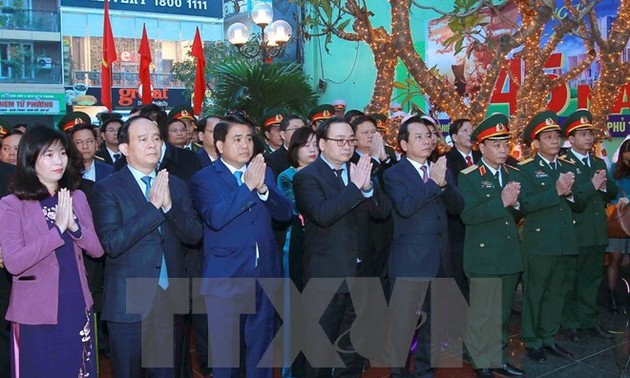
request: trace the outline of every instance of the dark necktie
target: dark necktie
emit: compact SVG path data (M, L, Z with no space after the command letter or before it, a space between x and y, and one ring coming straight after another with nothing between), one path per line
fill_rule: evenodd
M165 258L162 253L162 259L158 283L161 288L165 290L167 289L169 285L168 276ZM149 201L149 198L152 178L149 176L145 176L141 178L141 179L145 185L145 190L144 194L147 201ZM160 231L160 228L157 229Z
M121 154L119 153L115 153L114 155L113 153L114 161L115 162L119 159Z
M421 176L424 183L427 183L428 181L428 176L427 167L428 166L424 165L420 167L421 171Z
M556 170L557 168L557 162L555 161L553 161L549 163L550 166L552 170Z
M333 169L334 172L340 183L342 187L345 187L345 184L342 175L343 169Z
M583 159L582 157L582 162L583 162L585 166L590 167L589 161L588 157L584 157Z
M502 182L501 184L501 179L500 170L497 170L497 171L494 176L495 176L496 179L500 186L503 187Z
M473 162L470 156L466 156L465 159L468 167L472 166L473 164Z

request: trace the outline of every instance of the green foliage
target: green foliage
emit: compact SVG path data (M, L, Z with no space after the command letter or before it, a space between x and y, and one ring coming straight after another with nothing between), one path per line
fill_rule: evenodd
M214 67L214 87L210 109L213 114L223 114L230 110L244 110L251 119L259 122L267 110L274 108L284 108L290 112L304 115L317 104L317 95L310 86L307 78L300 65L295 63L287 64L276 63L268 64L259 63L255 64L248 64L241 61L232 61L219 64Z
M247 64L253 64L259 59L251 59L242 57L236 48L226 41L215 41L204 43L205 70L207 84L212 88L215 74L214 69L220 64L227 62L241 61ZM171 69L171 73L184 84L186 97L190 98L193 90L196 72L196 59L190 55L192 48L187 53L190 59L180 62L175 63ZM206 105L203 109L206 110Z

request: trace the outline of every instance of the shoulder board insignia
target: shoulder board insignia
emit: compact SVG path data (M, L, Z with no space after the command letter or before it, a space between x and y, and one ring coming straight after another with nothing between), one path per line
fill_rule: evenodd
M559 160L563 160L561 161L571 164L571 165L575 165L575 161L574 163L573 159L569 160L566 159L566 156L561 156L560 155Z
M533 157L532 157L530 157L518 163L518 165L524 165L529 163L535 160L534 159Z
M475 164L474 164L469 167L466 167L468 168L462 170L461 173L466 175L474 171L479 168L479 166Z
M95 154L94 158L100 161L104 162L106 160L100 156L96 155Z
M504 166L511 169L516 171L520 171L520 169L518 169L518 168L508 164L504 164Z

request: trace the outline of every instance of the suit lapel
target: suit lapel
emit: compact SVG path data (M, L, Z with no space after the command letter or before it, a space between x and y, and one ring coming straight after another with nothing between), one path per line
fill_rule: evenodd
M235 177L230 170L220 158L215 162L214 166L218 174L226 183L229 187L235 190L239 187Z
M423 183L422 178L419 172L418 171L409 161L407 157L404 157L401 161L402 164L403 162L404 172L405 176L412 178L418 179L419 181Z
M127 166L121 171L122 178L121 183L121 187L138 203L144 205L147 201L142 191L133 175Z
M342 189L341 184L340 186L339 180L335 173L326 162L321 159L321 157L317 157L319 158L312 164L316 164L316 168L319 172L321 177L327 181L330 186L336 188L338 191ZM346 170L348 167L346 164ZM348 177L349 179L349 174Z

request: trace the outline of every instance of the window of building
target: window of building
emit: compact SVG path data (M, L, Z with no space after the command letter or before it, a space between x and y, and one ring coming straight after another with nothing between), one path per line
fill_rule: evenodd
M0 79L34 79L33 48L32 43L0 43Z

